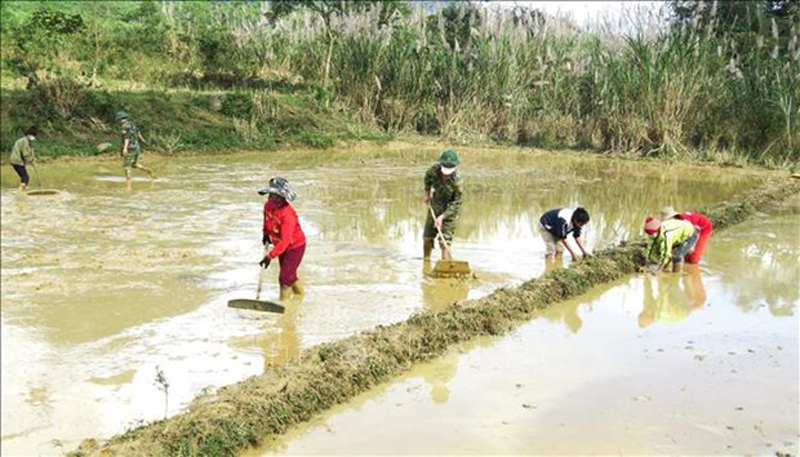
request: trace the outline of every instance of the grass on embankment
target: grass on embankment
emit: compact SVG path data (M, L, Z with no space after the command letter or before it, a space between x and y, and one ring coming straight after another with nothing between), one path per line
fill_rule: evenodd
M421 312L400 323L384 326L338 341L317 345L302 352L300 360L292 366L271 368L263 374L221 389L214 396L198 398L187 411L171 418L140 427L113 438L101 447L95 440L87 440L71 455L202 455L207 456L234 455L248 447L260 444L267 435L285 432L290 426L310 419L313 415L342 402L411 368L413 364L441 355L454 344L484 335L499 335L530 319L534 313L562 300L583 294L593 287L635 272L644 264L641 243L623 244L565 269L558 269L515 288L501 289L484 298L455 304L437 312ZM761 211L765 205L777 202L800 191L800 180L785 180L776 181L704 210L718 230L724 230Z
M9 88L0 88L0 158L7 159L13 144L29 125L37 125L41 131L36 144L38 158L42 159L106 154L117 155L121 148L121 138L113 116L119 109L126 109L140 126L147 141L143 146L145 152L169 156L193 153L212 153L297 147L328 148L340 141L354 142L366 141L383 143L395 139L398 135L365 124L344 108L333 106L326 108L313 88L291 88L225 91L170 90L126 91L86 90L74 88L46 86L48 93L41 93L44 89L29 90ZM646 157L633 153L606 151L601 155L618 159L656 161L668 163L709 164L726 166L800 169L797 163L757 163L745 156L726 151L705 150L679 157ZM433 136L424 138L459 145L463 144L493 146L509 144L490 140L472 141L458 137L441 138ZM564 151L561 146L530 148L552 151ZM419 142L420 137L415 134L403 134L402 138ZM580 153L599 154L597 149L578 149Z
M36 145L38 157L79 156L97 155L99 144L112 143L109 152L119 152L121 145L120 135L113 116L119 109L126 109L140 126L145 140L144 151L170 155L186 152L203 152L240 150L264 150L288 144L322 147L332 146L337 140L364 140L383 141L392 139L392 135L356 123L348 113L334 108L324 110L311 91L285 93L267 90L202 92L198 91L112 91L86 90L76 87L47 87L48 94L40 90L4 89L0 92L0 147L3 159L7 158L13 144L29 125L38 125L40 132Z

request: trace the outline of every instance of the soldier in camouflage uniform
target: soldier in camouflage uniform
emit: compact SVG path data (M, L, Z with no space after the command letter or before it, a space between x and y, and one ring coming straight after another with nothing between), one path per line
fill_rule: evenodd
M424 259L429 259L438 233L437 227L441 229L444 241L440 240L440 245L443 259L451 259L450 247L462 204L462 179L456 168L460 163L458 155L455 150L445 150L440 156L439 161L427 170L424 180L424 202L429 206L423 236ZM431 214L430 207L436 215L435 219Z
M122 148L122 154L124 162L124 168L126 183L130 186L131 174L131 169L135 168L146 172L151 179L155 179L155 175L152 170L138 163L141 152L140 141L145 142L144 138L141 134L138 127L129 117L127 111L121 110L116 113L115 120L120 124L123 145Z

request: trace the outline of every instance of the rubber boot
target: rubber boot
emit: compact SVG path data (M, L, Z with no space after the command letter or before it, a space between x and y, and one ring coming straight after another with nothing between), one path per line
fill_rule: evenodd
M302 279L299 278L292 284L291 289L295 294L300 295L304 295L305 289Z
M431 255L433 249L434 241L432 240L424 239L423 242L423 257L424 259L428 259L432 256Z
M431 275L432 273L432 265L430 259L431 258L425 258L423 262L423 267L422 271L423 275Z
M279 301L284 302L288 300L292 297L292 288L290 287L280 287Z

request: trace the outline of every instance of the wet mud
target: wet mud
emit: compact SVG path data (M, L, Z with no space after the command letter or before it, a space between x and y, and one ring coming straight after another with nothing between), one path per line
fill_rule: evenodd
M199 394L198 403L214 401L216 389L275 369L295 368L310 348L337 341L379 326L401 322L416 313L446 311L453 304L483 298L499 287L516 287L547 270L535 225L540 213L556 205L579 204L589 207L593 220L584 240L590 249L601 250L637 233L644 212L654 212L665 203L690 210L709 205L765 183L772 173L678 166L666 176L663 165L498 148L461 148L467 203L456 235L455 256L469 261L477 276L469 281L434 280L425 275L420 236L425 213L419 197L422 175L444 145L392 143L325 151L296 151L176 158L144 156L145 163L159 171L155 182L137 174L131 190L125 188L116 160L73 160L39 165L44 186L60 190L59 195L23 197L16 192L16 176L8 166L2 169L0 296L2 300L2 446L4 454L57 454L76 447L83 437L107 438L146 423L185 412ZM253 192L274 174L286 175L300 195L296 207L310 242L300 273L308 285L305 299L290 306L282 317L226 308L230 298L255 298L262 200ZM253 437L229 442L225 431L215 449L232 449L258 442L264 434L255 423L236 430L253 430ZM264 297L275 300L277 270L270 270ZM348 394L334 397L337 403L374 383L367 378ZM197 450L195 442L177 440L180 449ZM168 395L156 379L161 372L169 383Z
M199 455L211 453L234 453L263 440L266 435L284 433L292 424L306 421L318 412L345 401L399 373L406 371L416 363L429 360L444 353L455 344L478 337L504 333L555 303L586 293L594 286L620 279L642 267L641 249L638 245L628 244L598 253L594 258L572 265L567 270L555 269L540 278L529 281L516 288L499 290L484 298L450 305L440 311L425 311L412 316L404 322L376 328L332 343L324 343L301 352L295 363L269 369L262 375L219 390L216 394L199 401L186 412L162 422L134 430L113 439L103 448L103 452L128 453L161 453L185 455ZM783 180L745 194L704 211L719 221L720 231L760 209L800 190L800 185Z
M716 234L702 264L679 275L632 274L545 309L504 337L480 337L454 347L432 361L415 365L411 370L289 430L285 434L268 437L264 445L243 455L382 454L603 454L794 455L798 448L798 321L800 265L795 261L800 255L800 196L793 196L783 205L762 207L758 217Z

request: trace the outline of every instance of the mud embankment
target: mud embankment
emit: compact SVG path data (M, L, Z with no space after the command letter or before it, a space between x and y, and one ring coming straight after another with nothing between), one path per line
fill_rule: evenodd
M567 269L558 269L513 289L501 289L484 298L455 304L437 312L422 312L401 323L384 326L335 342L318 345L302 352L299 359L285 366L270 369L263 374L221 389L214 395L199 398L182 414L126 432L101 445L96 440L87 440L71 455L232 455L250 446L258 445L267 435L282 433L290 426L308 420L315 414L348 399L408 369L414 364L443 354L451 345L483 335L499 335L530 319L535 312L562 300L582 294L594 286L634 273L643 263L640 243L624 244L598 253L593 258L574 264ZM800 191L800 181L784 180L770 183L705 210L717 230L724 230L759 212L762 208Z

